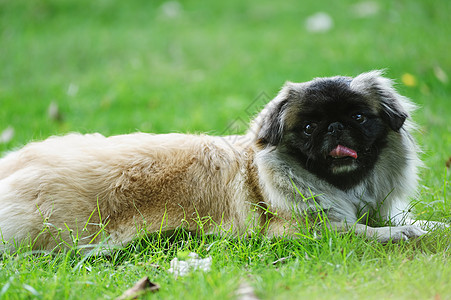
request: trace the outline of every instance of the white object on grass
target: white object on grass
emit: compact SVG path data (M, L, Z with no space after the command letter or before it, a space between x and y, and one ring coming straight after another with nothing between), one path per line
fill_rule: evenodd
M8 126L5 130L1 132L0 137L0 144L3 143L9 143L7 142L11 141L14 136L15 132L13 127L12 126Z
M209 271L211 268L212 259L211 256L203 259L199 257L197 253L191 252L188 256L188 260L181 260L175 257L170 263L170 268L168 271L176 276L184 276L195 270Z
M327 13L323 12L319 12L317 13L312 15L307 18L305 24L307 31L315 33L326 32L330 30L333 26L333 20Z

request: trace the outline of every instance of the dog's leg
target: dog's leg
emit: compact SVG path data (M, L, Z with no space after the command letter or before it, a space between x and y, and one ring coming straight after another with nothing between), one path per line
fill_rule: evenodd
M329 226L331 229L344 232L353 229L356 234L365 236L368 238L376 238L379 242L384 243L391 241L393 242L397 242L401 240L406 240L420 237L428 232L424 230L417 226L413 225L397 226L373 227L362 224L357 223L350 225L344 222L332 222Z
M34 213L32 207L26 203L21 202L22 199L11 186L10 178L6 178L1 180L0 181L0 252L9 249L14 250L19 245L24 243L28 240L37 236L42 225Z
M420 228L427 231L441 229L450 228L450 224L448 224L441 222L435 221L421 220L407 219L406 222L406 224L419 227Z

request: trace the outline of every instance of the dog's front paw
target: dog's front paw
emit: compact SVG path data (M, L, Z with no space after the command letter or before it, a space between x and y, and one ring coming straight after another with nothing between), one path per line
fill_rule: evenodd
M385 243L390 241L394 242L398 242L402 240L405 240L417 238L427 233L428 232L417 226L413 225L405 225L407 226L389 227L385 227L375 228L376 230L375 235L378 241Z
M444 229L449 228L451 227L450 224L440 222L436 221L418 220L410 220L410 224L414 225L428 231L431 230Z

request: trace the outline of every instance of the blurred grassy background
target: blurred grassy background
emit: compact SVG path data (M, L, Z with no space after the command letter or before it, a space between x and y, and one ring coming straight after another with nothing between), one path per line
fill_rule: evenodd
M279 2L267 0L187 1L37 0L0 0L0 132L8 128L15 130L10 141L0 143L0 152L22 145L28 141L71 131L100 132L106 135L143 131L150 132L206 132L220 135L237 117L247 121L259 108L252 102L265 94L273 97L285 81L306 81L318 76L345 75L353 76L368 70L386 68L388 76L397 80L399 90L421 106L415 117L421 129L417 136L425 151L426 170L423 183L429 187L423 191L439 200L447 199L445 162L451 154L451 114L449 72L451 68L450 46L451 28L449 21L451 2L442 0L329 1L304 1L290 0ZM313 32L306 29L306 19L320 11L329 15L333 23L329 31ZM62 121L49 118L47 111L52 102L58 106ZM238 131L243 132L246 126L238 126Z

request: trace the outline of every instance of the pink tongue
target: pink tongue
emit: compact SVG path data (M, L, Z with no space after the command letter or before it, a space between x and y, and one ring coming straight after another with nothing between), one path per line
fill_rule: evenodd
M355 159L357 159L357 152L354 150L341 145L339 145L329 153L330 156L338 158L345 157L351 157Z

